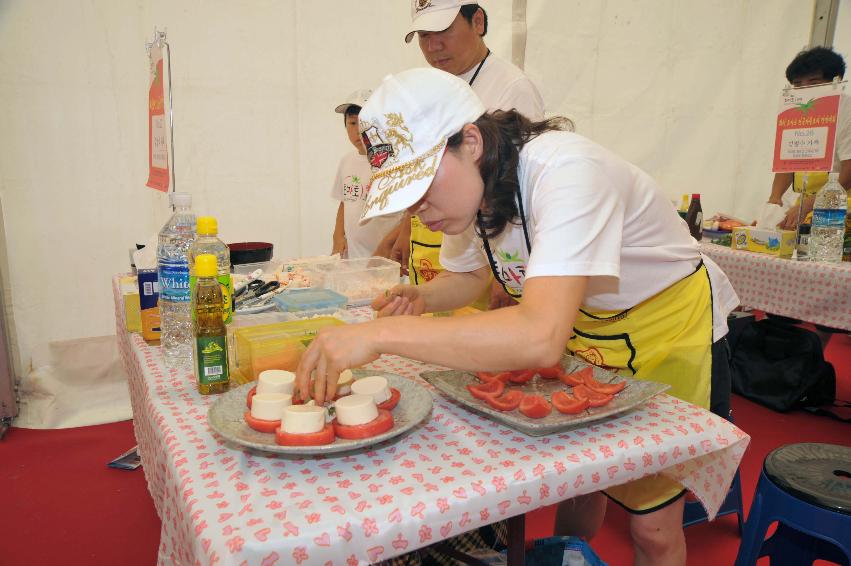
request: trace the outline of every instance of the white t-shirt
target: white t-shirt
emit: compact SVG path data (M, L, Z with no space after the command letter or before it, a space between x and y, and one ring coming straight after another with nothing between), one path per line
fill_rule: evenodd
M696 241L690 236L687 226L649 175L596 143L572 132L548 132L527 143L520 154L518 176L532 254L527 253L522 225L509 223L503 233L489 242L504 279L514 290L521 291L525 277L573 275L591 275L583 305L593 309L616 311L630 308L658 293L692 273L701 260ZM446 270L468 272L489 265L482 243L471 226L464 234L444 237L440 260ZM726 316L739 302L725 274L713 263L705 259L713 292L714 340L726 335Z
M401 214L388 215L371 219L361 224L359 222L363 207L366 201L372 171L367 157L353 150L342 158L339 164L331 194L332 198L343 202L344 210L344 228L347 241L347 258L370 257L386 234L398 224Z
M471 86L488 110L506 110L515 109L528 118L536 121L544 118L544 106L542 98L536 87L522 70L511 63L502 59L491 53L485 61ZM476 71L478 65L458 77L469 83Z

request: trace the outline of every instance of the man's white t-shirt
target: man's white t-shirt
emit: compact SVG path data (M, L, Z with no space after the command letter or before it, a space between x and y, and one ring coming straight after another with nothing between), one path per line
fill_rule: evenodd
M660 292L693 272L702 258L687 226L648 174L599 145L577 134L569 132L548 132L528 142L520 153L518 176L531 249L528 255L522 225L509 223L503 233L490 241L491 250L500 260L506 282L520 292L526 277L574 275L591 275L583 304L587 308L614 311L630 308ZM446 270L468 272L489 265L482 244L471 226L464 234L445 236L440 259ZM725 274L705 257L713 293L714 341L726 335L726 316L739 302Z
M544 106L542 98L536 87L522 70L511 63L500 58L494 54L490 53L470 86L483 102L488 111L515 109L529 119L535 121L544 119ZM467 72L457 76L469 83L475 74L478 64Z
M343 202L344 212L344 228L347 241L347 258L370 257L386 234L398 225L401 214L388 215L371 219L361 224L359 221L366 199L372 172L367 157L353 150L344 156L339 163L331 194L332 198Z

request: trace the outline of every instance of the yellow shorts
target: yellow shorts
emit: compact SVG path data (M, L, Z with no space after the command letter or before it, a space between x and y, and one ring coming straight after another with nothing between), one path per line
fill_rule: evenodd
M681 484L660 474L654 474L625 484L608 488L604 492L609 498L631 513L636 514L646 514L662 508L674 502L687 492Z

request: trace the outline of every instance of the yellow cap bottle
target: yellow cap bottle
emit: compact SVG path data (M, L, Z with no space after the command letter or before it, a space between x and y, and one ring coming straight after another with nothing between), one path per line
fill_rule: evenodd
M214 236L217 235L217 222L216 217L208 216L197 217L196 226L197 234L202 235Z

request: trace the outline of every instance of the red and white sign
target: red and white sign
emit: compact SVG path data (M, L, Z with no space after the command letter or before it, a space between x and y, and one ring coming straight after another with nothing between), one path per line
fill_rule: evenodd
M168 158L167 139L168 127L165 120L164 105L163 72L163 58L162 49L155 44L150 48L151 70L151 76L149 94L149 176L146 186L164 192L168 192L169 184Z
M773 167L772 172L825 171L830 171L833 163L835 138L840 100L840 92L833 83L818 86L784 90L781 95L776 128Z

